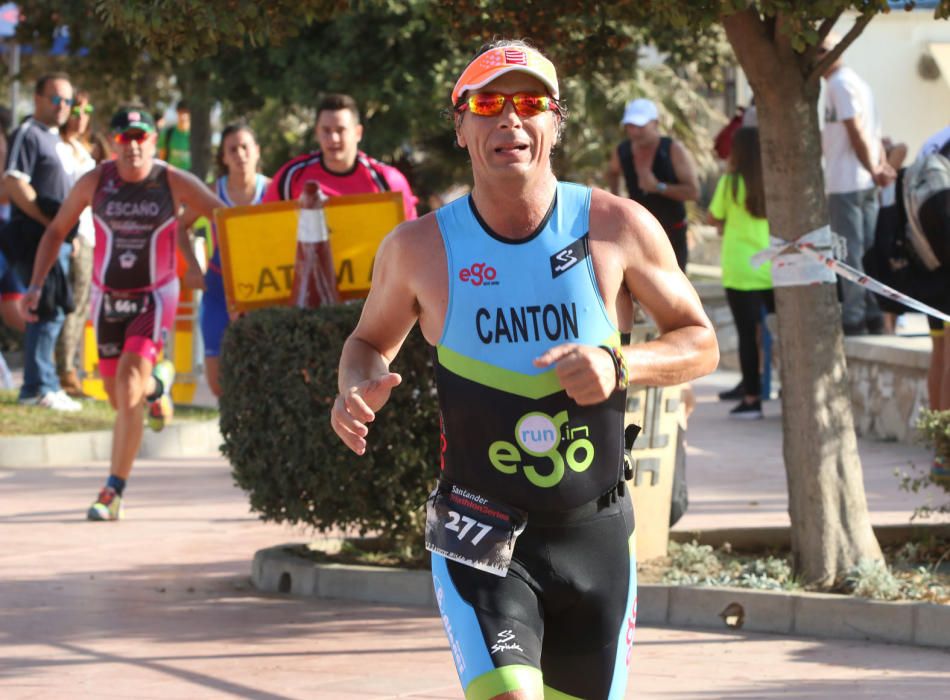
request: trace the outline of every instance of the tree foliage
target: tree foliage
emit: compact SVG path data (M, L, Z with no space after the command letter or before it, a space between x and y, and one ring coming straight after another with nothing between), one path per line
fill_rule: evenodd
M528 2L519 12L520 3L496 3L493 32L462 18L464 10L420 0L362 3L358 7L312 24L278 46L224 48L210 61L211 91L223 99L229 117L248 117L256 126L263 146L265 171L272 172L291 155L312 148L312 111L321 94L340 91L352 93L363 107L365 130L362 146L368 153L394 163L409 174L416 190L424 196L468 180L465 154L455 146L451 121L444 116L453 82L480 44L498 35L510 35L519 17L529 24L535 15L544 34L532 35L537 46L549 53L562 70L564 96L572 112L555 165L561 177L583 181L598 181L611 147L621 136L619 118L625 100L646 94L667 105L668 126L699 154L706 152L705 131L716 119L701 92L720 80L726 52L724 36L717 30L696 43L695 61L674 70L661 62L639 67L639 56L648 38L646 31L609 17L575 27L566 21L561 29L547 27L541 20L557 23L557 16L545 4ZM665 45L685 60L688 52L681 37L670 36ZM583 54L573 50L578 46L586 47Z
M312 111L321 94L349 91L364 107L364 150L405 170L423 197L468 180L465 154L456 147L450 121L442 117L453 81L480 44L497 36L528 36L560 66L566 100L573 112L555 163L560 177L597 183L612 145L623 136L618 124L624 101L645 94L664 104L665 127L675 132L703 160L707 130L717 120L702 92L719 84L726 53L724 35L716 28L693 38L665 27L649 27L630 22L605 3L567 2L556 12L545 2L431 2L427 0L371 0L364 2L277 2L266 5L236 0L182 2L101 0L92 4L71 4L61 11L54 0L26 0L30 22L22 31L41 41L66 24L74 34L73 47L85 46L89 56L61 61L79 69L77 84L93 87L96 99L109 105L136 96L150 106L178 90L199 107L221 101L226 119L245 118L255 125L262 144L264 172L272 172L291 156L313 148ZM641 48L650 41L669 58L668 63L640 64ZM210 159L210 139L193 137L193 164L202 165Z
M123 33L129 43L156 54L187 61L214 54L223 46L262 46L281 43L317 19L322 19L347 8L350 3L343 0L269 0L265 3L253 0L97 0L94 4L96 14L105 27Z
M31 52L24 56L21 74L17 78L34 78L47 71L67 71L77 87L89 91L98 110L94 120L101 127L117 104L135 99L153 108L157 101L167 98L169 92L170 62L157 54L143 50L118 30L105 27L88 3L74 2L64 3L58 0L25 0L19 3L22 17L17 27L16 38L18 42L31 47ZM67 54L54 56L48 55L55 38L67 31L69 39Z

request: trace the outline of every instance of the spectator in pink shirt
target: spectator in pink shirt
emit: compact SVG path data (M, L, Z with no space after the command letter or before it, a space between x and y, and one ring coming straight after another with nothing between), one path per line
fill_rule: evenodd
M415 219L417 202L404 175L394 167L386 165L368 156L358 148L363 132L357 102L349 95L330 94L319 103L315 130L320 146L320 151L303 155L292 159L278 170L264 196L263 202L298 199L305 181L317 181L327 196L397 191L403 194L406 220Z

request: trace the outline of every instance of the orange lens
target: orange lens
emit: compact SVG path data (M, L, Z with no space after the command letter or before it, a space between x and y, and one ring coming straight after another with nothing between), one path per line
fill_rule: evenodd
M472 96L468 99L468 103L469 111L479 116L496 116L502 112L507 98L504 94L484 93L479 93Z
M542 95L523 93L519 93L512 96L512 100L514 104L516 111L521 117L533 116L549 110L551 107L551 99L546 95Z
M146 140L148 134L143 131L129 131L115 134L114 139L117 144L128 144L132 142L136 142L140 143Z
M478 116L496 116L503 111L505 103L509 100L513 103L516 113L522 117L531 117L552 109L556 109L556 103L548 96L543 94L519 93L512 95L507 95L500 93L476 93L470 97L458 107L458 111L467 110Z

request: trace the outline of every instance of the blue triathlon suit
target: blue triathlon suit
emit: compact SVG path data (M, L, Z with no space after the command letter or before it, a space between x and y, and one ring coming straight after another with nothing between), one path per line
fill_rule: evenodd
M470 196L455 201L436 212L448 262L449 298L443 335L435 349L442 432L442 480L527 512L527 526L515 544L511 566L505 578L432 554L432 573L437 600L466 699L480 700L520 688L543 688L547 699L617 700L624 695L636 616L636 578L633 513L629 497L621 487L625 393L619 390L597 406L579 406L565 393L553 369L536 369L531 360L562 343L618 346L621 340L600 295L589 252L590 188L560 182L549 212L535 233L523 240L508 240L491 231L477 212Z
M202 296L200 315L202 333L205 349L205 357L218 357L220 353L221 341L230 320L226 304L218 242L215 237L214 248L205 277L206 289ZM221 176L216 183L216 195L229 207L235 206L228 195L227 186L227 176ZM264 175L257 174L252 205L260 203L269 181Z

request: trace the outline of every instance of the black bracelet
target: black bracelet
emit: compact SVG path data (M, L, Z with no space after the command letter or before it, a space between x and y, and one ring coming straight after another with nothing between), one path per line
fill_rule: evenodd
M614 366L616 383L615 390L624 390L628 387L629 381L629 370L621 349L610 346L603 345L598 346L610 355Z

